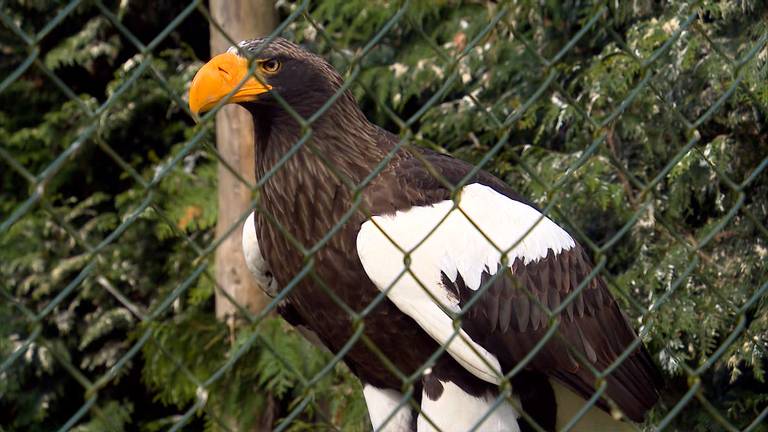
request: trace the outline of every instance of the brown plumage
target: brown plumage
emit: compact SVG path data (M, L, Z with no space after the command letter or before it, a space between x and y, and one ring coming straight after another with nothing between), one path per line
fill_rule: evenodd
M394 152L399 138L368 122L349 91L343 91L336 101L312 123L309 137L291 111L284 109L273 93L279 94L301 118L311 118L339 89L344 81L326 61L281 38L266 45L263 39L242 42L239 47L258 59L275 59L281 67L275 74L263 73L259 97L239 103L252 113L256 132L256 178L265 178L256 219L257 236L268 263L281 288L295 283L287 298L292 321L310 327L331 351L338 352L355 332L352 320L324 289L333 290L337 298L359 313L379 297L380 291L366 275L357 253L356 242L359 227L373 215L389 214L450 199L451 192L424 167L424 159L447 181L457 184L473 167L449 156L407 146ZM554 397L546 379L553 377L586 399L593 395L595 378L571 350L576 350L599 370L607 367L637 338L599 276L588 283L583 292L562 310L559 337L550 341L512 382L525 410L547 430L554 429ZM533 348L547 330L547 316L523 291L527 290L548 308L555 309L592 270L586 254L578 244L575 248L525 265L521 260L491 284L465 316L461 326L472 339L498 358L504 371L510 370ZM420 326L385 297L364 319L366 336L407 376L418 370L440 346ZM632 420L639 421L656 401L659 378L651 359L641 345L609 376L607 396ZM439 381L451 381L473 396L497 392L496 387L474 376L444 353L432 368L432 373L415 385L425 387L430 398L443 392ZM403 384L364 343L358 341L343 359L362 381L382 388L402 389ZM469 182L484 184L511 200L526 202L498 179L481 171ZM464 307L475 291L466 287L460 275L454 282L443 276L444 288ZM364 185L371 173L389 156L381 172ZM312 272L295 282L294 278L308 267ZM483 282L492 279L490 272L482 274ZM609 406L601 399L600 408Z

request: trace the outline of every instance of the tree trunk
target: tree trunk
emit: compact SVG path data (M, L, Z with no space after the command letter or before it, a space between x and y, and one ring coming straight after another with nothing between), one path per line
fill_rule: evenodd
M218 209L217 238L224 236L234 223L238 225L217 248L215 258L216 284L241 306L252 312L257 312L265 306L268 299L252 278L245 264L241 243L242 224L237 221L244 212L248 210L251 199L250 185L244 184L220 162L218 170ZM218 151L226 162L251 184L255 183L253 122L249 114L242 108L229 104L219 111L216 118L216 135ZM213 18L233 42L267 35L277 26L278 18L273 0L210 0L210 10ZM216 316L233 327L239 315L237 307L222 293L216 290ZM233 43L211 24L210 29L211 54L215 55L225 51Z
M237 220L249 209L252 195L250 188L255 182L253 121L247 111L235 105L226 105L218 113L216 119L216 132L217 148L222 158L251 185L244 184L221 162L218 167L218 218L216 232L217 238L225 236L234 223L238 227L231 232L218 247L215 255L216 281L215 306L217 318L227 323L233 336L240 314L236 305L231 302L221 290L225 291L237 304L254 313L264 308L269 299L255 282L246 266L242 250L242 223ZM212 56L224 52L233 42L268 35L277 25L278 17L273 0L210 0L211 15L228 37L224 36L216 27L210 25L210 43ZM274 401L270 395L266 395L266 402L258 422L249 429L254 431L271 430L274 419ZM239 431L243 428L238 419L224 416L223 420L231 430Z
M242 247L242 224L237 221L244 212L248 210L251 199L250 188L233 175L223 164L219 162L219 219L216 228L216 237L224 236L234 223L239 225L216 249L216 279L219 289L226 291L239 305L253 312L261 310L266 304L268 299L254 281L245 264ZM254 184L254 158L253 121L247 111L235 105L227 105L216 115L216 145L223 159L244 178ZM278 18L274 0L210 0L210 8L213 18L234 42L267 35L276 27ZM216 290L216 316L233 326L239 314L236 306L222 293ZM211 24L211 56L225 51L232 43Z

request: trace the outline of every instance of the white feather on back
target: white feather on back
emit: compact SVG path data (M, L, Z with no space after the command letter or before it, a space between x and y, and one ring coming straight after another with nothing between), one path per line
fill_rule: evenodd
M519 416L511 404L503 402L494 407L495 397L475 397L468 394L452 382L443 382L443 392L437 400L431 400L425 392L422 397L421 412L417 420L417 432L424 432L440 431L445 432L462 432L471 430L487 432L519 432L519 426L517 420ZM490 410L492 412L483 419ZM482 423L476 424L482 419Z

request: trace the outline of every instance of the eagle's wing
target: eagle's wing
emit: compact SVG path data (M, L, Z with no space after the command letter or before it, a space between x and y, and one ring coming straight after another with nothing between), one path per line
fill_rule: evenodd
M547 311L559 310L559 333L540 349L528 366L558 380L586 399L594 393L596 379L579 358L584 359L599 371L608 368L637 337L599 277L592 278L578 295L570 296L592 271L588 256L567 232L531 206L499 191L499 184L472 183L461 189L458 208L451 199L373 217L362 225L357 238L358 255L367 274L397 307L412 318L470 372L489 382L498 382L500 374L512 368L532 350L545 334L550 325ZM634 351L609 375L606 395L631 419L639 421L657 399L655 369L642 346ZM450 313L464 312L457 337Z

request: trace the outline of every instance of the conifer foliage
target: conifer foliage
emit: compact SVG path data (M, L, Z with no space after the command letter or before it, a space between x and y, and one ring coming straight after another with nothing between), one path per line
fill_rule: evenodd
M585 245L666 377L662 400L643 427L663 426L681 430L767 430L768 386L765 376L768 336L768 7L759 1L541 2L321 0L313 3L278 1L285 36L328 58L353 84L351 88L370 120L420 145L468 160L499 176L567 227ZM331 354L316 348L275 315L246 317L235 331L216 321L213 313L217 159L210 122L196 125L186 109L184 97L195 71L210 57L205 7L181 2L137 0L82 2L0 1L0 389L0 431L49 431L64 426L78 431L251 430L263 424L293 430L366 430L369 426L359 383Z

